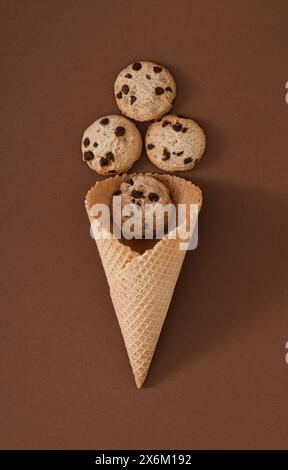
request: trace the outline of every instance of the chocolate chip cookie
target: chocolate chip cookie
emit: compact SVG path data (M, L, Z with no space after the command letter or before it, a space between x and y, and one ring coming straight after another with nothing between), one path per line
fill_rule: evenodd
M153 123L148 127L145 139L146 150L148 157L153 164L165 171L184 171L191 170L201 158L204 152L206 143L205 135L201 127L194 120L171 114L165 116L160 120Z
M98 119L85 130L82 140L82 151L83 159L89 166L92 169L103 175L115 174L124 172L131 168L134 162L140 158L142 149L142 138L140 132L133 122L121 115L109 115Z
M137 121L146 121L156 119L160 117L171 109L173 100L176 96L176 85L174 79L168 70L162 66L151 62L141 61L129 65L121 71L116 79L114 86L114 90L117 104L123 114Z
M119 189L114 194L114 196L120 196L121 200L121 216L122 232L125 237L129 233L130 225L125 229L125 222L132 216L128 208L132 206L135 211L135 219L139 229L139 234L145 234L146 237L151 238L157 233L156 226L156 220L159 215L160 210L166 207L164 217L157 220L158 224L157 229L164 232L167 228L168 215L171 210L172 201L170 195L168 187L154 177L147 175L128 175L126 180L121 184ZM123 213L123 210L126 205L129 214ZM137 227L133 227L135 232ZM112 198L112 205L114 198Z

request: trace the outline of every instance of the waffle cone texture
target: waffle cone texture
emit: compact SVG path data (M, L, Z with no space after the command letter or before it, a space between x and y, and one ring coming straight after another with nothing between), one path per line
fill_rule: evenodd
M137 387L141 387L145 381L158 340L181 268L186 252L179 249L179 239L168 238L167 234L150 249L141 254L133 250L111 234L110 239L100 238L96 239L96 243L109 285L111 297L127 351ZM175 176L148 173L168 186L174 204L198 204L200 210L202 202L202 194L200 189L189 181ZM91 209L95 203L103 203L109 206L114 193L128 175L120 175L96 183L86 195L85 205L90 222L94 220Z

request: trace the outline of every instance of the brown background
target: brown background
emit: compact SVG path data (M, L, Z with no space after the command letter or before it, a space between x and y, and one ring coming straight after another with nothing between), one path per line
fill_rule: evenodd
M1 380L1 448L141 448L288 448L287 422L288 366L285 362L285 344L288 339L287 296L287 234L288 106L285 102L285 84L287 80L288 1L117 1L5 1L1 0L1 196ZM95 244L90 237L88 220L83 205L84 195L98 177L82 163L79 149L82 132L96 117L117 111L113 95L114 77L125 64L140 59L150 59L168 66L176 78L178 89L174 110L194 118L206 129L209 147L202 162L186 176L203 188L205 200L200 222L200 243L198 249L187 256L145 387L139 392L135 386ZM132 170L156 170L144 156Z

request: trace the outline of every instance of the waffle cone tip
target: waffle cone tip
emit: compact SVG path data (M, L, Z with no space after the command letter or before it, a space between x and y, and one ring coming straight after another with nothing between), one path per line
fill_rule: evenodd
M147 373L144 378L142 375L141 377L137 377L137 375L134 375L136 385L138 389L141 389L146 379ZM148 374L148 371L147 372Z

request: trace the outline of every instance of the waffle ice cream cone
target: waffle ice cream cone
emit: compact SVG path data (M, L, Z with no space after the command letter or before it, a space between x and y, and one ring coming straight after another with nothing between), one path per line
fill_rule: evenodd
M170 303L186 252L179 249L179 241L178 236L174 239L168 238L167 234L150 249L141 254L133 250L111 234L109 239L103 237L95 239L106 275L114 308L120 327L127 351L137 387L141 387L145 380ZM174 204L198 204L200 210L202 202L202 194L200 189L185 179L169 175L149 174L162 182L169 188ZM99 182L86 194L85 205L91 223L95 222L92 210L93 205L97 203L103 203L109 206L113 195L127 175L120 175Z

